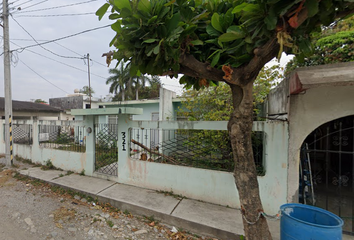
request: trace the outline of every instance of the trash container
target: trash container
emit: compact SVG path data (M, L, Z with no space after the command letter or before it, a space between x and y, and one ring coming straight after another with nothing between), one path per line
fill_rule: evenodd
M342 232L343 220L336 215L330 212L320 208L308 205L291 203L292 204L285 204L280 207L281 213L280 227L281 235L280 239L283 240L342 240Z

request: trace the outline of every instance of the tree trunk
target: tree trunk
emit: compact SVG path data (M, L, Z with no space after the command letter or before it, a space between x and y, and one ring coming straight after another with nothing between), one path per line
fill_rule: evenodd
M245 235L247 240L270 240L272 239L266 219L262 216L260 216L260 213L263 209L259 193L259 188L255 163L253 157L252 142L251 138L253 121L253 97L252 93L253 87L253 81L250 83L241 87L242 86L231 85L234 110L230 117L228 126L235 165L234 174L235 183L239 193L239 197L241 205L241 211L243 215L243 222Z

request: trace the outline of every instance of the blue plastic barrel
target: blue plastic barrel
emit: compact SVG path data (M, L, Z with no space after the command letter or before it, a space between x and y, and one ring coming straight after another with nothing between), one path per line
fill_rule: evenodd
M283 240L342 240L342 232L343 220L336 215L330 212L320 208L302 204L290 203L292 204L285 204L280 207L281 213L280 227L281 235L280 239Z

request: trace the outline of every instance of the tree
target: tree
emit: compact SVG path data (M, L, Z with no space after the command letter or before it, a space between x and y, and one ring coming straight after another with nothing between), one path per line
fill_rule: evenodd
M48 103L44 100L40 99L35 99L34 102L37 103L46 103L44 104Z
M235 165L234 176L239 195L242 210L245 235L248 240L271 239L267 221L260 215L263 209L260 197L255 164L253 160L251 137L252 133L253 113L253 84L258 74L266 63L283 52L296 54L298 58L303 58L312 52L310 37L312 32L321 30L320 23L328 25L336 19L354 12L354 4L349 0L332 1L328 0L296 0L292 1L278 0L170 0L123 0L115 1L111 0L101 7L96 13L100 20L111 6L109 18L115 21L111 27L117 33L110 44L117 48L113 55L114 60L131 62L130 74L133 76L138 72L145 74L176 76L183 73L180 83L196 89L212 85L218 82L226 82L231 89L233 110L229 119L228 127Z
M329 27L323 29L321 32L314 34L312 41L314 45L314 54L302 60L294 59L288 63L286 69L286 73L289 73L298 67L309 66L321 65L340 62L347 62L354 61L354 16L337 22Z
M139 94L140 99L149 99L158 98L159 96L159 92L161 85L161 81L159 77L153 75L149 81L149 86L145 86L141 88L140 87Z
M80 89L80 93L82 93L87 95L91 97L92 97L92 96L95 92L92 88L92 87L89 88L88 86L84 86L82 87L84 88Z
M182 97L186 98L182 103L181 109L184 109L188 111L180 111L179 114L188 118L188 120L195 121L223 121L228 120L233 110L233 107L231 99L231 91L229 87L226 83L220 83L216 86L197 90L192 89L184 91ZM270 67L264 66L254 82L253 91L254 120L260 120L262 116L258 117L260 104L261 106L272 87L276 86L277 82L283 79L282 69L278 63Z
M131 80L131 76L129 74L129 69L125 67L124 63L120 63L118 67L119 68L109 69L109 73L112 75L106 80L106 85L110 84L109 93L112 93L116 95L121 94L121 100L125 102L125 93ZM117 100L119 99L114 99Z

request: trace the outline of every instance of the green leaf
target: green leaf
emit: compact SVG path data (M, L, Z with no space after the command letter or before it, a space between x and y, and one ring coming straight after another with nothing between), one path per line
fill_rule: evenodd
M145 12L145 13L149 13L151 11L151 7L150 2L149 0L140 0L138 4L138 10Z
M152 43L160 40L158 39L148 39L142 42L145 43Z
M242 33L233 32L229 32L229 33L222 34L219 38L219 41L222 42L228 42L233 41L237 39L243 38L244 36L244 34Z
M112 13L114 14L110 14L109 17L110 20L114 20L120 18L120 15L116 13Z
M130 1L128 0L114 0L114 4L118 9L122 10L124 8L128 9L131 13L132 9L131 8Z
M173 15L172 18L167 21L166 25L168 33L169 34L175 30L176 29L181 18L180 15L180 13L177 13Z
M101 20L104 15L107 11L110 5L111 4L106 3L100 7L96 12L95 14L99 17L99 20Z
M245 2L241 4L236 6L233 10L232 13L235 14L240 12L244 10L242 9L246 8L244 7L248 5L248 3L245 3Z
M206 31L209 35L213 37L217 37L220 36L220 33L214 28L210 25L208 25L206 29Z
M304 5L308 11L308 16L309 18L314 16L318 13L319 9L319 1L317 0L306 0Z
M153 50L153 52L156 56L158 54L160 49L160 45L158 44Z
M245 35L244 34L244 33L240 27L235 25L233 25L229 27L226 32L229 33L236 33Z
M121 22L122 21L118 20L113 24L111 26L112 30L117 31L115 32L120 32L121 30Z
M255 13L260 11L260 6L257 4L245 3L243 3L237 6L233 9L232 13L236 14L242 12L242 11L245 12L251 12Z
M212 17L211 22L213 28L220 32L223 32L220 22L220 18L219 20L220 17L218 13L214 13Z
M269 14L264 20L264 21L266 24L268 30L274 30L276 27L277 22L278 18L272 14Z
M299 49L301 53L302 53L306 56L310 56L313 52L313 47L311 41L308 39L302 39L298 44Z
M171 5L177 1L175 0L171 0L171 1L163 5L166 7Z
M148 20L148 24L150 24L156 20L157 19L157 15L154 16Z
M203 41L199 40L194 40L190 42L194 45L203 45Z

